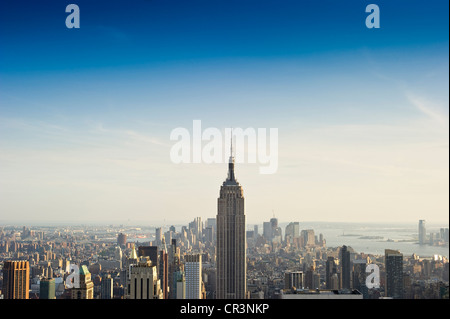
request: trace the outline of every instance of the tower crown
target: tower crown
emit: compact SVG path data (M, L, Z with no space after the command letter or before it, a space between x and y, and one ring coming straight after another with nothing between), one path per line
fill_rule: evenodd
M226 180L224 181L223 185L226 186L235 185L239 185L235 177L234 168L235 160L233 154L233 136L231 132L231 139L230 154L228 166L228 175Z

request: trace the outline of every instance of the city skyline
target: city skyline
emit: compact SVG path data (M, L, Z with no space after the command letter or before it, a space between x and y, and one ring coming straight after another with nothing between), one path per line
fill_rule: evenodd
M4 298L56 299L150 299L222 299L214 279L218 277L220 253L215 254L217 247L210 230L215 234L216 222L210 219L204 225L199 217L195 217L192 222L177 231L173 226L164 234L160 228L156 230L157 236L138 243L132 232L123 233L122 227L88 227L83 230L62 228L42 228L32 229L25 227L0 229L0 260L4 265L0 284ZM257 229L245 232L248 264L247 277L249 299L376 299L383 298L406 299L448 299L448 229L441 229L439 233L426 235L431 254L408 253L397 243L396 249L389 248L385 241L382 254L353 249L352 245L329 245L327 238L311 229L287 226L283 235L276 218L272 218L262 233ZM28 278L29 284L22 285L17 298L9 295L9 287L18 279L23 282ZM79 272L79 288L69 287L67 281L72 268ZM367 284L367 267L374 269L382 279L374 281L375 286ZM12 276L11 268L24 269L23 275ZM447 250L444 256L436 250L439 246ZM164 238L172 244L166 246ZM351 243L351 237L347 237L346 242ZM104 282L103 278L111 278Z
M449 201L448 112L448 1L377 1L381 11L381 29L367 29L364 22L367 15L364 3L348 3L326 0L310 3L295 1L229 1L225 4L212 1L138 1L134 8L116 2L77 0L81 13L81 29L67 29L64 23L67 14L63 3L14 1L0 4L0 185L0 223L50 223L109 224L146 223L156 225L182 224L190 215L213 217L216 213L217 186L221 181L224 164L173 164L170 159L170 132L177 127L192 128L193 120L202 120L204 127L279 128L279 166L275 175L258 174L259 164L241 163L238 168L240 180L246 187L246 224L262 223L274 214L281 222L300 221L390 223L415 223L422 218L429 224L448 224Z

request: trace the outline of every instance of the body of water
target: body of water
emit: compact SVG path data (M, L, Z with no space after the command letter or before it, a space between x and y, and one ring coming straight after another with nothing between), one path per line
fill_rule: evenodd
M326 240L327 247L335 247L345 245L352 247L357 252L361 252L375 254L384 254L385 249L391 249L398 250L405 255L411 255L414 253L421 257L431 257L435 255L449 256L449 246L441 246L419 245L417 241L418 233L418 226L411 224L370 224L348 223L305 222L300 224L300 230L305 229L313 229L317 237L321 232ZM448 225L429 225L426 230L428 236L430 232L436 233L441 228L448 228ZM285 228L281 225L282 229Z

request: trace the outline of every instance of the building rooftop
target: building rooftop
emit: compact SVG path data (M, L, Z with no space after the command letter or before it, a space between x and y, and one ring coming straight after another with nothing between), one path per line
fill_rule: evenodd
M86 265L82 265L79 270L80 275L85 275L90 274L90 273Z

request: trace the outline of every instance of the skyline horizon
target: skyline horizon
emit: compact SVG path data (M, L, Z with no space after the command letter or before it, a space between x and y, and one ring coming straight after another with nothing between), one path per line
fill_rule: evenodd
M179 220L170 222L151 222L147 220L125 221L121 222L117 220L110 222L96 220L89 222L82 222L74 220L46 221L29 220L25 221L13 220L0 220L0 227L9 226L13 226L18 227L22 226L29 227L38 226L36 227L77 226L93 227L98 226L111 226L116 227L123 226L123 228L128 227L144 226L140 223L149 223L143 227L155 228L159 228L159 227L167 229L172 226L179 227L189 224L192 220L187 220L183 221ZM287 220L278 220L278 225L286 225L292 222L297 222L300 224L328 224L346 224L361 225L365 224L374 226L377 225L385 225L389 224L407 226L418 226L419 220L417 222L411 221L359 221L334 221L312 220ZM426 220L426 229L430 228L437 229L435 228L449 227L449 221L430 221ZM256 225L263 225L264 222L269 222L271 217L266 220L262 220L259 222L251 221L245 224L249 227ZM209 218L216 218L214 217L207 217L203 220L203 216L196 216L191 218L201 217L203 222L205 222Z

